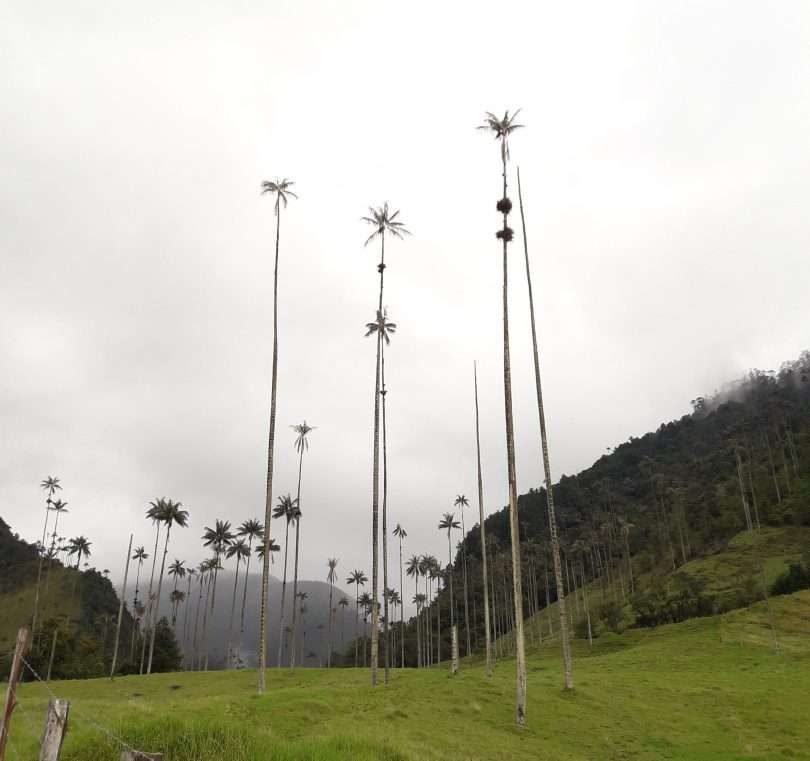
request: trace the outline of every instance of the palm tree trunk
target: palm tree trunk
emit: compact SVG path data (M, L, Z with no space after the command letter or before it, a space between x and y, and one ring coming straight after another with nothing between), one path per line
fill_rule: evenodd
M469 617L468 594L466 551L465 538L466 540L466 531L464 517L464 509L462 505L461 509L462 527L462 561L463 577L464 599L465 626L466 638L466 654L468 657L471 653L471 643Z
M767 430L764 430L763 433L767 449L769 463L777 497L777 503L781 505L782 498L774 462Z
M383 589L383 605L385 654L384 671L384 683L388 684L390 676L390 664L389 613L388 588L388 545L387 522L387 440L386 417L386 397L384 347L384 343L380 340L381 358L381 368L382 424L383 481L382 518Z
M160 523L157 521L156 530L156 539L152 557L153 561L150 577L146 615L146 627L142 637L140 666L139 673L143 674L145 660L146 646L146 636L150 630L150 624L152 612L153 600L152 595L154 575L156 564L157 550L159 538L160 527Z
M147 669L147 674L151 674L151 670L153 657L155 639L156 627L158 619L163 576L164 574L165 563L170 535L171 524L169 521L167 528L160 574L156 602L154 608L152 626L150 634L150 642Z
M504 348L503 359L505 419L509 499L510 530L516 628L516 723L521 726L525 724L526 716L526 669L523 630L522 596L520 570L521 566L519 537L513 415L512 406L511 371L508 312L508 264L506 231L507 227L507 213L503 213L503 324ZM507 198L506 156L503 152L503 198Z
M332 620L333 612L332 608L333 592L333 581L330 580L329 605L328 634L327 668L331 668L332 642Z
M268 441L268 451L265 498L264 551L261 590L260 614L259 659L257 685L258 694L264 693L266 688L265 676L267 656L268 601L270 573L272 502L275 428L276 416L278 361L278 273L280 226L280 205L276 205L277 222L274 265L273 330L273 344L271 390L271 404Z
M126 559L125 571L120 601L116 628L116 632L110 676L112 678L115 672L115 668L116 664L119 645L120 635L126 591L133 535L131 533Z
M49 495L46 501L46 510L43 531L38 560L38 568L33 615L32 620L32 632L36 635L39 603L39 598L42 566L44 558L45 546L45 542L49 517L52 491L49 491Z
M359 643L359 585L360 584L356 583L356 605L355 636L355 668L358 667Z
M286 522L285 539L284 565L282 589L281 606L279 617L280 619L279 638L277 662L277 667L281 668L284 641L285 641L284 631L285 619L285 607L288 560L288 551L289 529L290 521L288 518Z
M206 585L202 633L201 651L198 660L198 671L204 668L207 672L208 661L207 648L207 627L209 607L208 603L211 590L213 574L209 573Z
M573 682L570 643L568 639L565 616L565 594L559 594L563 587L559 543L548 450L548 445L540 373L532 285L529 263L519 170L518 168L518 188L524 246L524 251L529 300L536 390L541 439L541 444L547 502L547 509L555 575L558 590L558 604L561 626L561 641L565 689L573 689ZM506 248L504 244L504 258L506 255Z
M402 537L400 535L399 540L400 581L400 590L401 594L400 611L400 628L401 650L401 668L405 669L405 646L404 613L405 593L403 583L402 541Z
M440 581L437 577L437 590L436 603L437 619L436 640L437 638L436 651L437 665L441 665L441 619L440 612L441 614L440 601Z
M233 623L235 612L235 608L238 585L238 579L240 562L240 558L237 554L236 570L232 596L232 606L230 615L229 628L226 653L226 668L232 668L233 659L232 646Z
M187 590L184 607L183 636L183 643L185 646L188 636L188 616L190 601L190 593L193 575L189 573L187 583Z
M199 578L199 594L195 614L192 647L193 652L192 657L192 668L193 670L195 661L199 664L199 645L197 636L198 634L198 627L200 607L203 595L203 587L205 578L205 574L201 572Z
M297 619L298 599L297 595L300 533L301 511L300 497L301 492L302 467L304 447L302 442L300 451L297 493L296 503L298 507L298 516L296 520L294 567L293 596L292 637L290 668L294 668L296 657L296 649L298 636Z
M246 563L246 568L243 586L243 594L241 606L240 627L239 635L236 653L236 662L239 663L241 655L241 649L243 641L245 620L247 585L249 577L249 572L250 562L252 555L252 536L249 542L249 550Z

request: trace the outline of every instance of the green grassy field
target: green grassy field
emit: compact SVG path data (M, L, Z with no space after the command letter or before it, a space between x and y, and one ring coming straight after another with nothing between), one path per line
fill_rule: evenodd
M393 671L391 684L371 690L366 670L269 670L267 694L255 694L255 671L172 674L51 683L56 695L72 700L71 726L62 754L65 761L118 760L119 745L100 731L100 726L142 750L165 752L167 761L237 761L327 759L453 760L480 759L685 759L810 759L810 591L771 600L778 653L764 603L723 615L659 628L600 637L591 651L579 640L575 645L575 691L563 693L557 642L549 642L529 654L528 727L519 730L513 723L514 661L500 661L491 680L486 679L480 662L467 662L455 679L444 669ZM20 706L14 718L10 759L35 759L47 698L43 686L28 683L20 688Z

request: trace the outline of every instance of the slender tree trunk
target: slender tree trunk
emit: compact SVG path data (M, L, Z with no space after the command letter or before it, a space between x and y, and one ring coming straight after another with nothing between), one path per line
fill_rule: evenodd
M401 600L400 607L400 622L401 656L401 668L405 669L405 645L404 612L405 594L403 582L402 542L402 538L400 535L399 540L400 581Z
M461 505L462 531L462 564L463 576L464 598L465 628L466 640L466 656L471 655L471 642L469 616L468 593L467 568L466 555L466 531L464 517L464 507Z
M483 493L481 459L477 373L477 365L474 361L475 428L476 436L477 475L480 533L482 564L483 598L486 658L486 676L490 677L492 673L492 648L490 624L489 599L489 591L487 571L487 557L483 500Z
M332 644L332 620L333 612L332 608L333 592L333 581L330 580L329 603L328 637L327 668L331 668Z
M238 577L241 557L237 554L236 570L232 598L232 606L230 615L229 628L226 653L226 668L233 668L232 638L233 634L233 624L238 585Z
M131 533L130 538L125 567L125 571L120 600L116 629L116 633L110 676L112 678L115 672L120 636L127 582L133 536Z
M205 574L201 572L199 576L199 594L195 614L192 648L193 652L192 661L192 671L194 668L195 661L199 664L200 659L198 638L197 640L200 607L203 595L203 587L205 578Z
M277 667L281 667L282 661L283 647L285 639L284 633L285 617L285 605L287 577L289 529L290 522L288 518L286 523L285 538L284 564L281 601L279 637L277 663Z
M38 556L38 567L33 616L32 619L32 635L36 636L39 604L39 595L40 591L42 567L45 553L45 543L50 510L51 498L53 492L49 491L48 497L46 501L46 508L45 519L42 538L40 545Z
M739 450L735 446L735 456L737 468L737 472L741 498L747 530L751 531L753 527L750 513L745 492L745 488L743 479L741 459L739 454Z
M275 429L277 396L278 344L278 271L280 228L280 205L276 205L277 225L275 247L274 274L273 323L273 343L271 393L271 404L268 441L268 451L265 498L264 551L261 590L259 648L259 660L257 677L257 689L260 694L265 692L266 682L268 603L270 572L272 503Z
M781 504L782 498L777 475L772 454L772 451L768 435L767 430L763 430L763 435L765 440L772 477L774 483L778 505Z
M207 580L206 589L204 609L202 633L202 643L200 657L198 661L198 670L204 669L206 672L208 667L207 640L207 626L209 607L209 600L212 584L213 573L209 573L209 576Z
M380 341L381 364L382 426L383 481L382 518L383 587L383 603L385 655L384 668L384 683L388 684L390 676L390 660L391 662L389 631L388 570L388 543L387 520L387 443L386 410L385 355L385 347L384 342Z
M158 545L160 528L160 523L157 521L156 530L156 537L155 544L152 556L153 560L148 591L148 597L146 615L146 627L142 634L141 653L140 668L139 673L143 674L146 650L146 637L150 632L150 628L153 605L153 596L152 592Z
M747 445L746 451L748 462L748 479L754 513L754 518L757 530L761 528L759 516L757 499L752 469L752 462L753 458L752 451Z
M167 528L158 586L157 593L157 597L154 608L152 624L150 635L150 642L147 669L147 674L151 674L151 670L154 650L156 627L159 618L159 611L163 574L164 576L165 563L170 535L171 523L167 523Z
M296 521L295 543L294 566L293 597L292 636L292 640L290 664L290 668L294 668L296 657L296 651L298 635L297 620L297 614L298 606L297 601L298 587L298 575L301 515L300 506L301 481L303 454L303 444L302 446L299 459L299 467L297 497L297 503L299 511Z
M507 223L507 214L503 213L503 321L504 351L503 362L507 460L511 549L512 559L516 632L516 704L515 715L517 725L524 726L526 719L526 669L523 625L520 548L518 518L518 507L516 477L513 412L512 407L511 371L508 312L508 242L506 237ZM503 199L507 198L506 156L503 152Z
M355 667L359 666L358 665L358 657L359 635L359 584L356 584L356 610L355 633Z

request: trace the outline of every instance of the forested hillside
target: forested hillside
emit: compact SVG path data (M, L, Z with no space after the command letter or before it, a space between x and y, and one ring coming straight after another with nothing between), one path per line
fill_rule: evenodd
M692 400L693 412L638 438L633 436L578 474L562 477L553 487L563 553L563 573L567 589L574 591L570 614L580 636L586 636L586 618L591 617L592 630L674 621L746 605L763 595L761 582L769 557L781 558L777 571L801 555L808 530L773 532L750 543L757 563L740 563L748 572L720 587L711 581L716 566L704 564L700 573L691 573L693 561L725 552L732 537L770 527L810 527L810 351L773 372L755 370L713 394ZM525 612L534 615L557 599L551 564L545 489L541 487L519 497ZM486 518L494 635L500 636L512 629L511 570L508 511L506 507ZM483 643L483 629L480 530L476 524L464 539L472 649ZM464 562L460 546L452 568L456 618L460 623L460 641L465 644ZM448 617L449 597L446 569L436 582L443 587L437 602L425 606L424 618ZM416 647L413 625L406 636L409 650ZM582 593L584 589L600 591L592 598ZM739 548L730 552L735 564Z

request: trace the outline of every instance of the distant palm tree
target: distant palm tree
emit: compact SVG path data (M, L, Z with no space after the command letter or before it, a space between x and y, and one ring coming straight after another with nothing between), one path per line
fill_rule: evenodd
M181 590L174 589L170 594L170 600L172 611L172 622L176 621L178 607L186 599L186 594Z
M133 603L133 607L137 606L139 602L138 594L139 592L139 577L142 564L149 556L145 551L144 546L138 546L135 550L132 556L132 560L137 560L138 564L136 574L136 583Z
M309 446L308 434L315 429L304 421L300 424L290 426L296 434L294 445L295 450L299 453L299 463L296 504L298 511L296 519L293 592L294 600L297 596L299 557L301 510L301 488L303 455ZM297 607L293 604L293 613L292 624L293 632L290 663L291 668L295 666L297 634Z
M157 621L160 602L162 583L171 529L174 524L186 528L188 520L188 511L182 509L181 503L166 499L163 503L161 518L162 523L166 526L166 535L157 592L157 597L153 612L153 618L150 633L150 639L149 654L147 666L147 674L151 673Z
M355 633L355 667L358 667L358 647L359 625L359 590L360 586L364 586L368 580L365 574L362 570L355 569L348 577L346 581L347 584L354 584L356 588L356 610Z
M513 574L513 592L515 615L516 688L516 723L521 726L525 724L526 696L526 670L523 625L521 573L514 438L514 425L512 405L511 370L508 311L508 244L513 238L513 230L507 225L507 218L512 206L507 194L507 163L509 159L508 139L510 134L523 126L515 122L519 110L510 116L507 110L502 120L488 112L484 124L479 127L493 133L495 139L499 141L502 164L502 177L503 195L495 207L503 215L503 225L496 235L503 245L503 285L502 289L504 348L504 388L510 528Z
M275 242L273 305L273 342L271 388L271 396L265 498L265 553L263 559L260 608L259 660L257 688L259 693L265 692L265 678L267 647L268 602L271 551L267 545L270 541L271 531L274 452L278 364L278 273L281 205L286 209L289 198L298 198L291 188L294 182L285 178L262 182L262 194L270 194L275 196L274 212L277 220Z
M400 589L404 590L403 581L403 569L402 546L402 541L407 537L407 533L398 522L392 534L399 539L399 553ZM401 640L401 669L405 667L404 627L404 606L400 601L400 618Z
M406 574L410 577L414 579L415 587L415 591L414 602L419 595L418 582L421 572L421 559L416 555L412 555L407 562L406 567ZM422 667L422 644L421 639L420 612L418 608L416 618L417 640L417 666Z
M367 652L367 642L368 638L366 634L366 630L368 625L368 615L372 612L373 604L373 600L371 596L368 592L364 592L359 599L359 603L364 612L363 622L364 626L363 633L363 654L362 658L364 667L368 663Z
M76 556L76 564L75 569L78 573L80 564L83 558L88 558L91 554L90 548L92 545L85 536L82 535L69 540L69 550L68 554L71 556Z
M285 627L285 610L287 575L288 562L289 530L291 522L296 522L300 516L297 501L289 494L279 497L278 505L273 509L273 517L277 519L285 518L285 526L284 563L283 575L279 633L279 643L276 667L281 667L282 659L282 652L285 640L283 635Z
M178 559L176 559L169 565L168 574L174 578L174 583L173 592L176 592L179 581L184 578L187 572L185 566L185 562ZM176 618L177 606L175 606L173 610L171 624L174 629L176 625Z
M385 319L383 303L385 260L385 233L401 239L410 234L401 221L397 220L400 211L391 212L387 202L381 207L369 207L370 216L362 217L361 221L373 226L374 230L364 243L365 246L379 236L381 244L381 258L377 268L380 275L379 298L377 312L377 324L381 329L377 330L377 345L375 379L372 511L372 603L371 680L372 686L376 685L377 677L379 641L378 578L379 553L378 542L379 477L380 404L382 375L381 365L383 337L388 342L384 331ZM383 531L384 555L387 549L387 538L385 525ZM384 557L384 572L387 576L387 563Z
M263 538L264 529L262 523L257 519L250 519L242 523L237 530L237 536L247 539L249 552L247 559L244 581L241 607L240 626L239 637L236 652L236 663L240 662L242 644L244 635L247 585L249 576L250 562L253 546L253 542ZM276 546L271 539L270 542L272 554L272 547ZM260 545L264 550L264 544Z
M295 598L300 601L298 606L301 617L301 625L303 640L300 653L297 654L300 666L303 662L303 653L305 649L306 637L306 628L304 618L307 609L304 603L308 596L307 592L301 591L296 593ZM297 649L294 640L292 650L292 658L295 658ZM294 635L296 630L296 629L294 625L293 629ZM293 661L291 661L291 666L293 665Z
M344 646L345 618L345 609L350 603L348 598L344 594L341 598L338 603L341 609L341 654Z
M331 668L331 661L333 646L332 640L333 622L333 618L334 610L332 606L333 592L334 584L337 578L336 569L339 560L335 558L329 558L327 562L328 569L327 580L329 584L329 608L328 631L328 641L327 668Z
M460 528L460 523L455 520L453 513L446 512L438 525L439 530L447 530L448 550L449 564L450 568L449 573L450 603L450 618L451 636L455 624L454 613L453 577L452 568L453 561L452 554L451 529Z
M457 495L453 506L459 507L461 515L462 535L461 549L464 590L464 603L465 621L466 643L466 655L469 656L471 652L471 644L469 620L468 591L467 575L466 552L466 547L465 543L466 537L466 531L464 519L464 508L469 506L469 502L465 495Z
M216 519L214 528L205 527L202 538L205 546L210 547L214 553L212 568L212 576L209 582L210 593L210 613L213 618L214 613L216 589L218 577L218 571L222 569L220 559L234 539L234 535L231 531L231 522ZM208 670L209 655L207 645L207 617L204 616L203 638L204 670ZM209 604L206 600L207 609L209 608Z
M200 650L200 640L198 640L198 630L200 609L202 602L204 589L207 589L209 575L212 570L211 559L201 561L197 568L199 592L195 611L193 635L192 640L192 668L199 667L201 661ZM205 605L203 618L205 623L207 611L207 605Z
M233 626L238 585L239 570L241 561L248 562L251 554L251 550L244 538L238 538L229 545L226 550L226 558L236 557L236 567L232 598L232 604L229 622L228 639L226 653L226 667L235 667L234 654L232 648Z
M45 553L45 545L48 521L51 508L53 495L57 490L61 490L60 479L52 476L48 476L39 485L47 492L45 518L42 539L39 548L38 567L34 606L32 621L32 631L36 633L38 615L42 565Z
M198 571L194 568L190 568L186 570L187 580L187 586L184 609L183 632L183 639L182 637L184 657L185 657L185 645L188 635L188 618L191 595L191 588L193 579L197 576Z
M59 518L61 514L68 512L67 507L67 503L60 499L52 500L50 507L55 514L55 519L52 533L50 546L47 553L48 559L48 564L46 572L46 585L45 583L46 595L49 588L49 579L52 562L56 554L57 540L57 533Z

